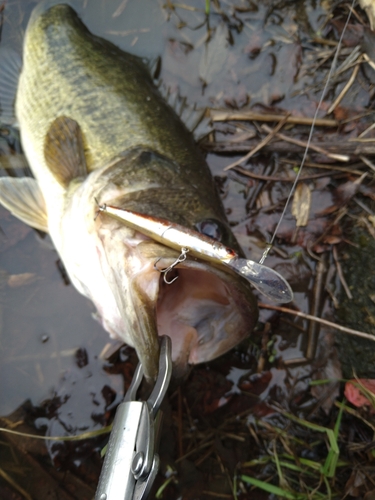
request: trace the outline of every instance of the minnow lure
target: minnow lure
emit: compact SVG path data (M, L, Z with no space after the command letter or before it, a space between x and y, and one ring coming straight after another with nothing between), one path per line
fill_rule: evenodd
M151 238L156 241L176 250L187 249L191 255L216 265L222 264L246 279L260 292L273 301L283 303L293 301L293 293L289 284L279 273L268 267L248 259L241 258L234 250L203 234L167 220L105 204L98 206L99 213L102 212L123 222L130 227Z

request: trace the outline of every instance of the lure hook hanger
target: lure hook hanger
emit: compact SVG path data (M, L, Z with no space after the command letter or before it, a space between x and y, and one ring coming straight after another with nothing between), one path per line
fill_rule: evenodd
M99 203L97 198L95 196L94 199L98 207L98 209L95 214L94 220L95 222L98 216L99 216L100 212L102 212L106 211L107 207L107 205L105 203L101 205Z
M163 279L166 284L171 284L178 279L178 276L174 277L172 280L168 281L167 277L168 273L174 269L178 264L184 262L186 259L187 254L190 250L185 247L181 248L181 253L177 259L169 266L163 269L158 269L157 264L162 258L161 256L154 264L154 269L158 271L164 275Z
M163 274L163 279L165 283L169 285L178 279L178 275L171 280L168 280L167 277L168 273L174 269L178 265L186 260L186 256L189 251L189 249L185 247L181 247L181 252L178 258L169 266L160 270L157 266L157 263L163 258L161 257L156 260L154 264L154 269ZM107 212L107 205L108 204L104 203L100 205L97 198L95 197L95 201L98 207L94 219L95 221L101 212Z

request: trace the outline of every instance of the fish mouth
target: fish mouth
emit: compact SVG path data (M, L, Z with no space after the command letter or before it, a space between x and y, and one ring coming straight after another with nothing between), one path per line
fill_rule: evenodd
M176 268L177 278L173 283L167 285L161 277L156 312L158 335L168 335L172 340L172 357L177 375L182 375L186 370L188 365L193 365L212 360L228 351L246 337L252 330L256 317L254 310L241 292L232 280L228 279L224 276L219 276L206 265L188 261Z
M102 260L102 266L108 279L112 283L111 288L117 307L119 320L103 325L112 335L135 347L146 377L152 380L157 374L159 347L158 337L165 335L171 337L172 347L173 375L180 378L188 371L189 366L212 360L227 352L250 334L255 326L258 316L256 301L247 280L197 259L188 257L185 261L177 265L167 277L168 284L164 279L166 275L159 270L172 265L179 256L178 252L134 232L131 239L127 233L120 236L123 231L130 231L117 221L108 221L111 230L101 231L102 248L106 258ZM102 312L102 319L111 316ZM98 311L100 304L96 301Z
M98 238L100 267L111 290L111 307L105 311L105 304L109 304L109 299L102 294L99 300L91 297L101 314L104 328L114 337L119 338L136 349L146 377L150 379L157 377L159 346L158 337L166 335L171 338L174 377L183 376L192 365L210 361L222 355L250 335L258 319L257 304L249 281L219 265L215 265L187 254L186 260L173 267L174 276L168 272L168 277L160 271L176 263L180 253L126 226L123 222L110 217L104 212L96 219L94 231ZM99 194L100 205L105 200L111 199L114 193ZM123 206L117 194L115 206ZM92 206L93 211L97 210L97 206ZM173 277L178 278L171 283Z
M175 377L183 376L188 370L189 366L210 361L224 354L248 336L252 331L258 318L256 301L247 280L210 265L206 262L188 258L177 266L166 276L157 270L167 268L177 259L178 253L155 242L145 241L139 247L141 253L147 252L149 266L154 272L148 273L146 280L138 280L138 286L145 289L152 287L155 291L153 309L158 336L168 335L171 339L173 368ZM156 255L165 255L156 265ZM155 257L150 257L151 252Z

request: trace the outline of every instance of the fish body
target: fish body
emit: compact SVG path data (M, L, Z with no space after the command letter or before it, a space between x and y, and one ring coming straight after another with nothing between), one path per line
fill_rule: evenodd
M241 252L228 224L209 169L190 132L158 92L143 61L89 32L72 8L66 5L57 5L44 10L39 6L34 10L25 35L23 62L16 99L16 114L20 127L22 144L35 179L0 179L0 201L18 217L34 227L49 232L72 282L79 291L94 302L103 326L110 334L135 347L147 377L154 378L157 372L158 354L158 335L169 335L172 340L172 356L177 372L183 372L187 365L210 360L227 351L250 333L257 319L257 308L249 283L197 259L188 259L178 267L178 280L170 286L164 283L154 265L160 257L166 266L175 261L178 253L114 218L95 217L98 202L163 218L191 229L208 228L227 246Z

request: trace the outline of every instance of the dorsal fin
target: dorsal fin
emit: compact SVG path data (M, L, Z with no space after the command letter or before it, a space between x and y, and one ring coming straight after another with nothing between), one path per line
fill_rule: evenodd
M44 199L36 179L26 177L22 178L2 177L0 180L0 203L6 208L15 216L27 224L44 232L48 232L48 219Z
M81 178L87 176L87 169L84 151L83 140L81 130L79 124L74 120L65 116L60 116L53 121L46 135L44 147L44 154L47 165L49 169L61 186L67 189L71 181L77 178Z
M21 58L18 53L12 49L3 47L0 51L0 120L3 124L10 125L15 125L16 120L15 115L15 100L17 91L19 76L21 70L22 62Z

